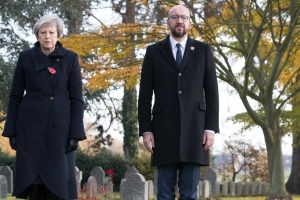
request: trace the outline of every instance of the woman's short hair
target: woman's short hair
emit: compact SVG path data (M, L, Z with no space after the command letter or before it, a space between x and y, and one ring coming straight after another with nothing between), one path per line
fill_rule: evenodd
M58 37L62 36L63 32L63 21L55 14L45 14L39 19L38 19L33 28L33 32L35 35L37 39L38 37L38 32L41 26L46 24L49 25L55 25L58 33Z

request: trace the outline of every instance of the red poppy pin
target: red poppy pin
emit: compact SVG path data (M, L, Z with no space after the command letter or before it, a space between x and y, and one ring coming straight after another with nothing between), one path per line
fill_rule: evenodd
M54 75L55 73L56 75L56 70L53 68L49 67L47 68L50 73Z
M190 46L192 47L189 49L194 50L194 46Z

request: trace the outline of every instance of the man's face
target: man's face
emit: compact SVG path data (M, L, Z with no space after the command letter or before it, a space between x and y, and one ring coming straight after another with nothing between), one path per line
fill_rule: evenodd
M190 16L189 13L188 9L182 6L174 6L169 12L167 23L168 26L170 30L172 36L176 38L182 38L186 36L191 26L191 22L189 16Z

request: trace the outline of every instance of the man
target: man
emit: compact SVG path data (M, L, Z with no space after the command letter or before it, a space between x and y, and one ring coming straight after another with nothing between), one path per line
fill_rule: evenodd
M150 46L148 46L142 67L138 107L139 131L143 139L144 145L147 150L152 153L151 162L153 166L157 166L158 177L157 188L157 200L175 199L175 188L178 169L178 184L180 196L179 199L197 199L197 186L199 181L200 171L200 166L209 166L209 150L214 142L214 134L219 132L219 107L218 88L215 68L213 59L209 45L192 39L188 36L188 32L191 26L189 11L186 7L178 5L171 8L168 14L167 24L171 34L164 40ZM151 103L154 91L154 104L151 113Z

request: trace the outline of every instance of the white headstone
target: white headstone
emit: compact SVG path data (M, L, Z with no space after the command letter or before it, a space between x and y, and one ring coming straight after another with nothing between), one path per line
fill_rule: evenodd
M92 198L93 198L97 197L98 193L98 190L96 178L92 176L90 176L87 181L86 192L87 197Z
M124 177L121 181L120 186L120 199L123 200L124 199L123 196L123 190L124 184L126 181L126 180Z
M230 182L230 196L235 196L235 182L231 181L233 182Z
M10 168L9 166L3 166L1 167L0 168L0 175L4 175L6 177L7 183L7 191L8 193L12 193L13 189L13 172Z
M210 192L210 186L209 181L205 180L203 182L203 196L201 197L205 198L209 198Z
M146 182L144 177L141 174L137 173L133 173L126 178L126 182L123 185L123 189L122 187L123 193L123 200L148 200L148 186Z
M255 188L256 190L255 185L255 183L253 182L250 183L249 192L250 196L254 196L255 194Z
M222 194L224 195L228 195L228 184L226 181L222 183Z
M213 195L217 197L221 196L220 195L220 186L219 182L216 182L215 185L215 193Z
M243 186L243 195L248 196L249 194L249 183L247 182L245 182Z
M199 183L197 187L197 191L198 195L197 198L204 196L203 195L203 182L201 181L199 181Z
M158 175L157 170L155 170L154 175L154 192L155 196L157 193L157 183Z
M147 181L148 185L148 199L154 199L154 190L153 181L151 180L149 180Z
M105 180L105 173L103 169L99 166L95 166L97 167L94 167L92 171L90 172L90 176L91 176L95 177L98 185L103 186L104 186Z
M261 182L257 182L256 185L256 195L261 195L262 191L262 183Z
M6 199L7 197L7 181L5 176L4 175L0 175L0 199Z
M124 176L125 174L125 178L126 178L130 175L135 173L139 173L137 169L134 167L129 167L125 172Z
M75 172L77 185L78 193L79 194L81 189L81 185L82 175L82 171L79 170L78 167L75 166Z
M208 180L211 184L211 194L214 194L215 192L215 184L217 180L217 173L210 167L208 167L204 172L203 176L203 180Z
M266 182L263 182L262 185L262 191L261 195L265 196L267 193L268 187Z
M241 182L237 182L235 186L236 188L236 196L241 196L242 194L242 183Z

